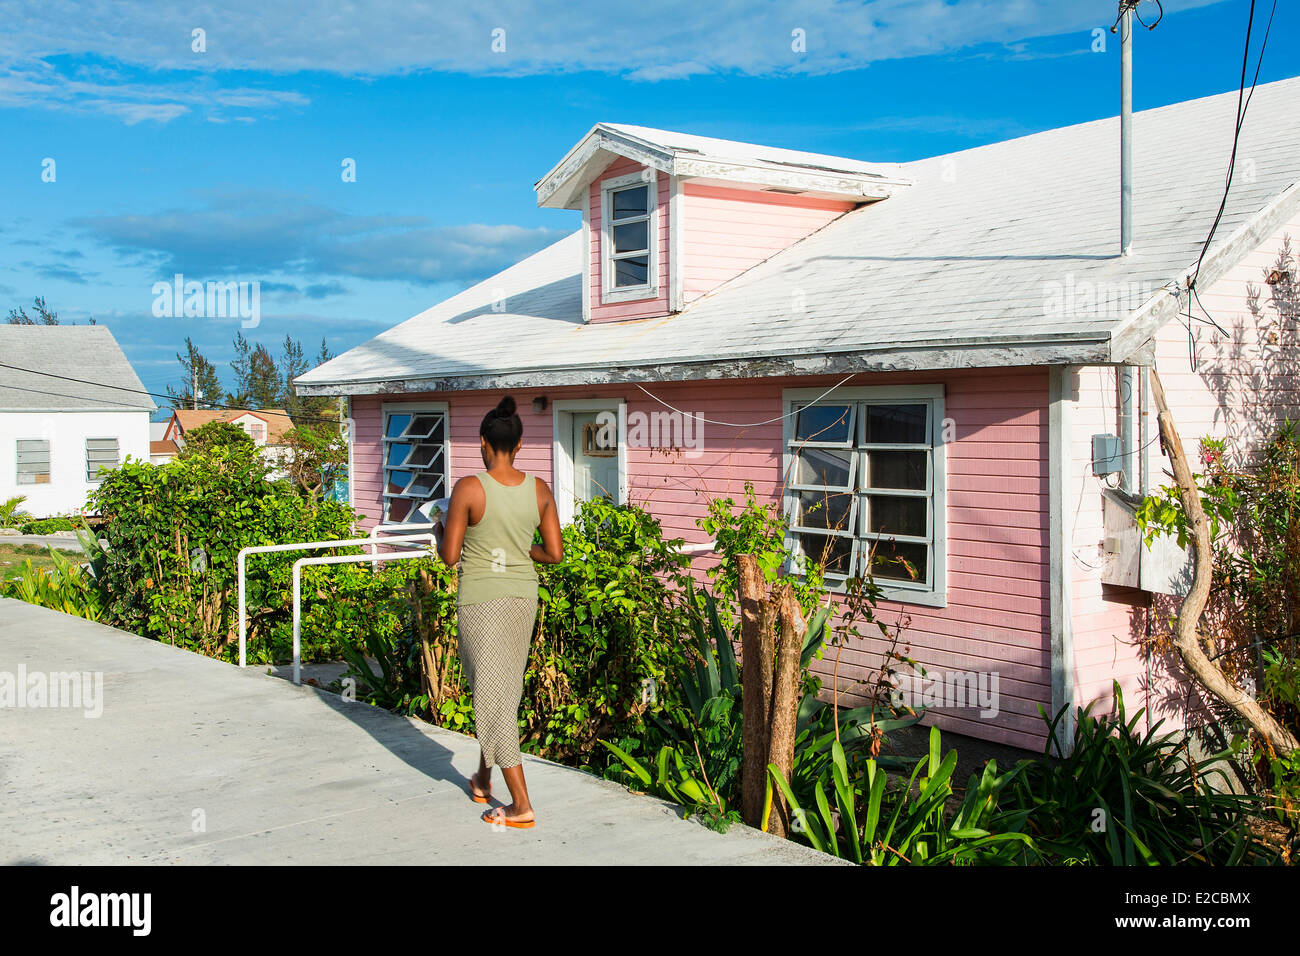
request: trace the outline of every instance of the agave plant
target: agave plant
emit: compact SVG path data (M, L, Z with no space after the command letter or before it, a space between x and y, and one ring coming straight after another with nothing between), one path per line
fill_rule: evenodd
M917 762L905 787L890 789L887 771L874 759L861 760L861 775L855 777L840 742L832 742L830 768L812 789L813 807L802 806L776 764L769 765L768 807L774 785L786 800L798 834L819 850L866 865L1002 864L1014 862L1022 848L1032 848L1033 840L1019 830L1028 812L1007 813L998 809L999 794L1023 771L1023 766L999 775L995 761L988 761L981 776L972 775L963 800L956 812L949 815L945 805L954 792L950 782L958 760L956 750L941 756L940 731L931 728L929 754Z
M1099 717L1091 715L1092 704L1076 710L1076 723L1068 755L1063 754L1056 735L1067 708L1051 719L1043 761L1035 761L1017 781L1011 796L1030 813L1028 827L1048 862L1129 865L1207 863L1236 864L1247 860L1259 850L1245 824L1249 816L1262 808L1259 798L1233 792L1223 765L1242 744L1196 760L1174 733L1161 733L1162 720L1144 733L1137 728L1146 708L1128 717L1119 683L1114 684L1115 713Z

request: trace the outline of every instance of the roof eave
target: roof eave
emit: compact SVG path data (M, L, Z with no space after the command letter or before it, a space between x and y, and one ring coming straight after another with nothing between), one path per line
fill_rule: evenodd
M1284 224L1300 209L1300 181L1281 192L1238 228L1220 245L1205 256L1196 281L1198 289L1207 289ZM1197 268L1194 262L1128 317L1111 335L1109 362L1117 364L1145 364L1142 353L1153 336L1168 322L1176 317L1185 305L1183 298L1187 293L1187 284Z
M1078 336L973 343L935 342L862 351L777 356L751 356L636 365L575 366L505 370L484 370L470 374L308 383L295 382L299 394L324 396L414 393L671 382L727 378L758 378L897 371L942 371L969 368L1107 363L1110 343L1104 336Z

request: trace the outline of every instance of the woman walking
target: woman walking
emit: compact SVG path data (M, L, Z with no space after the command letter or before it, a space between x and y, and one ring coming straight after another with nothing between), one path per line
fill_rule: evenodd
M513 397L507 396L481 421L480 442L485 471L458 480L451 495L438 553L448 565L460 564L457 598L459 654L471 687L481 758L478 771L469 779L469 793L477 803L489 802L492 766L501 766L513 803L484 812L484 822L523 828L534 826L534 815L523 773L518 721L523 678L538 607L538 579L534 563L560 563L564 550L554 498L546 483L513 467L521 446L523 428ZM542 545L533 544L534 535L540 526Z

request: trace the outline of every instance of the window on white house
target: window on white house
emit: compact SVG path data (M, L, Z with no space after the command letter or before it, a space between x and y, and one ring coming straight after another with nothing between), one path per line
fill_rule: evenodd
M657 283L656 264L653 247L655 236L656 181L652 176L648 182L638 173L608 181L603 188L602 268L604 299L613 301L654 295Z
M447 496L449 492L446 408L397 406L385 411L383 447L384 475L384 521L395 524L409 520L414 508L427 501Z
M260 445L265 442L266 432L266 425L259 423L249 423L250 436L256 444Z
M86 469L87 481L94 482L102 480L102 472L115 468L120 464L118 438L87 438L86 443Z
M942 603L945 584L943 447L935 436L942 430L942 391L936 387L916 386L891 390L863 389L837 393L843 400L805 404L791 400L787 431L788 473L786 507L795 551L801 561L812 560L822 564L829 584L842 584L847 578L872 576L890 597Z
M50 442L46 440L18 440L16 444L16 483L20 485L37 484L45 484L50 482Z

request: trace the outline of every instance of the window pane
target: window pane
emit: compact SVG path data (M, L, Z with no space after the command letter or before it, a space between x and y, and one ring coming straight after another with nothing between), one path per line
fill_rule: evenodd
M648 256L638 256L614 261L615 275L614 287L640 286L648 284Z
M803 554L812 563L822 565L826 573L847 576L851 571L853 538L833 535L825 535L809 532L801 532L796 535Z
M875 545L871 561L871 572L875 578L923 583L928 580L928 546L923 544L883 541L871 542Z
M647 221L642 221L615 226L613 230L613 244L615 253L621 253L648 250L648 225Z
M866 442L871 443L909 443L926 444L926 428L928 405L918 404L914 405L869 405L866 411Z
M849 449L813 448L802 448L795 455L793 484L800 485L827 486L846 489L849 487L851 457L854 453Z
M926 537L929 498L880 495L870 495L865 497L867 502L866 531L875 533Z
M648 188L645 184L615 191L611 195L612 219L618 219L633 216L646 215L648 211Z
M853 533L852 514L853 495L845 492L805 492L796 494L794 506L793 524L800 527L842 531Z
M803 408L796 414L795 438L799 441L836 442L848 442L851 422L850 407L841 405L817 405Z
M867 473L866 486L872 488L892 488L914 490L922 490L926 489L927 467L929 453L925 451L895 451L873 450L867 453Z
M408 494L426 498L439 497L442 483L441 475L436 476L427 473L423 473L418 475L407 491Z
M435 459L441 450L440 446L422 444L414 448L404 462L393 462L393 464L405 464L409 467L422 468L429 466Z
M386 486L386 493L391 494L400 494L404 492L412 477L412 473L408 471L389 471Z
M388 450L386 460L386 465L390 467L396 467L406 464L412 448L412 446L402 443L392 443L388 445Z
M415 503L407 499L390 499L388 503L387 512L387 521L397 523L403 522L407 517Z
M412 416L408 414L393 414L389 416L387 429L385 435L390 438L396 438L402 434L410 422Z
M406 437L414 437L421 438L429 436L441 423L442 415L416 415L407 430Z

